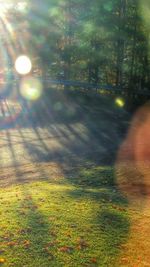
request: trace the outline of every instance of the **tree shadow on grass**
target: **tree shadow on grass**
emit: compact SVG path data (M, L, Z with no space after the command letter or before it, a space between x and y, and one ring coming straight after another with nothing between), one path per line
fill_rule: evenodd
M111 187L116 185L115 182L115 178L113 172L113 167L109 166L100 166L98 165L92 166L91 167L89 162L89 166L85 167L84 166L79 168L76 171L75 168L73 173L72 171L72 177L70 177L70 182L76 185L82 186L84 188L92 187L93 188L99 188L105 186Z
M40 267L49 266L55 266L54 259L55 262L54 256L52 250L54 250L50 247L50 243L54 243L54 237L50 233L51 227L52 227L50 223L44 215L40 210L39 207L33 198L30 189L25 185L21 187L21 191L22 197L18 209L14 211L19 221L19 232L20 238L19 236L20 247L17 251L19 254L19 249L24 258L20 258L15 255L15 266L42 266Z
M119 211L106 209L104 208L100 213L98 217L97 218L97 222L98 222L103 233L103 247L108 249L105 250L105 255L109 260L111 256L113 258L115 258L118 262L118 258L123 246L122 245L126 243L129 237L129 234L130 224L128 216L125 214L123 214ZM109 266L111 266L111 265L108 259Z
M81 201L85 199L98 203L99 209L92 210L92 215L91 219L92 229L97 228L102 241L99 248L100 262L101 266L110 266L114 265L118 262L120 253L122 252L122 245L126 243L129 237L130 229L130 219L128 213L128 201L126 197L119 190L116 185L115 180L114 172L113 168L104 166L106 167L95 167L88 170L86 169L82 170L80 175L78 172L78 178L72 178L71 182L77 186L77 189L67 192L73 198Z

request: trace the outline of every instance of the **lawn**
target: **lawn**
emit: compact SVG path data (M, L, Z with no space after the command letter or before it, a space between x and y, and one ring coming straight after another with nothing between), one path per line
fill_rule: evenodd
M81 168L78 172L78 178L73 175L69 178L63 177L57 179L26 182L21 184L11 184L6 186L2 186L0 190L0 265L4 266L25 267L46 267L53 266L58 267L62 266L74 267L81 266L85 267L104 266L127 266L121 256L121 252L122 248L128 239L130 226L130 217L128 213L128 202L122 195L114 184L114 171L112 167L103 167Z
M0 267L106 267L139 267L150 266L149 250L150 246L150 231L149 222L150 218L149 181L149 164L142 166L135 156L135 144L136 138L131 138L121 145L129 125L129 115L115 107L113 103L108 105L107 98L102 98L99 105L100 99L78 96L77 105L73 105L74 95L57 97L51 92L49 110L52 115L49 120L41 113L42 128L38 120L36 127L33 120L22 120L22 125L1 132L1 156L0 161L1 165L0 180ZM57 98L64 100L57 104L58 111L54 104ZM148 146L142 150L138 150L138 156L140 151L146 151L146 156ZM82 101L80 106L78 100ZM72 98L72 102L67 109Z

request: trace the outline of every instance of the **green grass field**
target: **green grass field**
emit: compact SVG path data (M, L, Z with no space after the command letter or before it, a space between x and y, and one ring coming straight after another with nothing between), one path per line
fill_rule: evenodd
M122 246L128 238L130 224L129 221L127 200L122 196L113 183L113 168L109 167L95 167L87 169L81 169L77 177L70 177L70 179L61 178L50 182L46 181L38 181L34 182L8 186L0 189L0 262L2 266L29 267L64 266L72 267L83 266L87 267L102 266L118 266L117 262L120 256Z
M0 197L0 267L137 267L150 266L149 250L150 246L150 231L149 222L150 218L149 177L149 164L138 170L136 159L132 160L132 155L135 151L134 142L124 150L125 154L131 161L119 160L121 145L129 123L129 118L125 112L117 109L112 101L108 106L107 98L92 98L74 94L57 96L52 92L49 98L50 118L46 118L38 107L38 103L33 111L38 110L38 115L43 123L40 129L32 125L32 121L22 120L21 128L2 131L0 141L1 148ZM73 104L76 99L77 105ZM62 101L57 102L57 98ZM56 106L60 109L55 110Z

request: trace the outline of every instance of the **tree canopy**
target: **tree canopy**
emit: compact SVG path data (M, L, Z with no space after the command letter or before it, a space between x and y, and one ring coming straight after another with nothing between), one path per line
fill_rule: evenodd
M14 2L15 8L9 8L6 18L13 30L13 36L11 36L10 27L4 20L3 25L6 31L5 38L3 35L3 43L7 42L8 50L12 57L13 49L17 54L18 51L30 54L32 58L33 64L35 69L40 69L43 75L56 79L74 80L98 84L118 86L130 94L138 90L144 90L149 88L150 82L150 77L149 73L150 69L149 43L150 39L149 21L150 13L150 5L148 0L102 0L98 1L80 0L46 0L42 2L38 0L30 0L26 1Z

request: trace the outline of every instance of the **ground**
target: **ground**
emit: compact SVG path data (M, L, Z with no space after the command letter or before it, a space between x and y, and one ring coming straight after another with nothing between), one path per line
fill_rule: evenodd
M68 93L50 90L39 102L31 105L23 103L17 109L17 118L10 115L12 100L7 102L6 110L1 119L0 144L1 149L0 160L1 171L0 176L0 262L3 266L28 267L46 267L53 266L58 267L62 266L69 267L83 266L87 267L98 266L150 266L148 253L149 243L147 236L149 216L148 205L148 197L141 196L137 199L136 193L132 198L126 189L124 175L130 165L122 165L122 151L124 151L124 141L131 126L131 117L122 109L116 107L112 98L85 94L81 92L74 92ZM12 118L8 123L8 116ZM139 243L143 247L137 248ZM141 233L137 237L137 231Z

